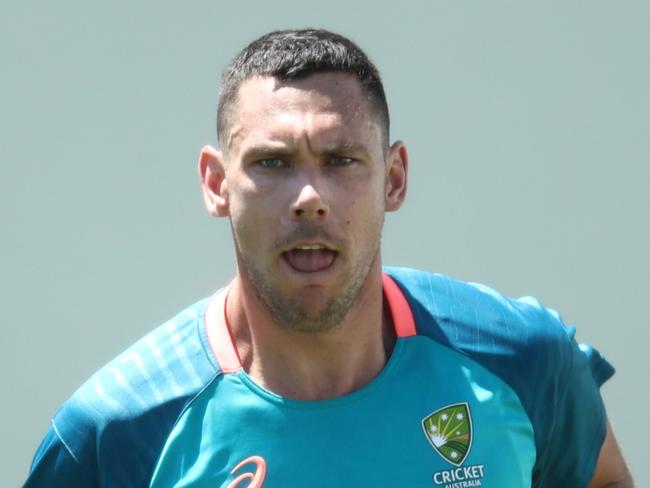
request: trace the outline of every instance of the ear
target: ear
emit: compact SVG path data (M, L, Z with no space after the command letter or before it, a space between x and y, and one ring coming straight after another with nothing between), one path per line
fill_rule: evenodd
M210 146L204 146L200 153L198 164L198 169L203 192L204 202L209 213L216 217L223 217L229 215L229 202L225 172L224 158L222 152Z
M385 207L386 211L396 211L401 207L406 197L408 169L408 153L405 144L401 141L397 141L389 148L386 171L387 171L385 194Z

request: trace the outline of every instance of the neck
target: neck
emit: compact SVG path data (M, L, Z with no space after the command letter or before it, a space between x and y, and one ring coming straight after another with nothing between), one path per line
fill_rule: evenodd
M381 267L377 262L372 268L355 302L341 323L330 330L322 332L308 332L296 331L277 323L266 306L253 291L251 284L238 275L231 288L226 311L234 343L244 368L254 381L273 392L288 398L303 400L317 400L337 397L354 391L368 384L383 368L394 346L395 336L390 319L383 306Z

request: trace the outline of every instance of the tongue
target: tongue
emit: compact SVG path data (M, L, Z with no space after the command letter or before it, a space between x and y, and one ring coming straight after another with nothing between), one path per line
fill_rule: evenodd
M302 272L315 272L326 268L330 266L336 257L336 253L334 251L323 249L314 249L310 250L304 249L293 249L284 253L285 257L291 266L295 269Z

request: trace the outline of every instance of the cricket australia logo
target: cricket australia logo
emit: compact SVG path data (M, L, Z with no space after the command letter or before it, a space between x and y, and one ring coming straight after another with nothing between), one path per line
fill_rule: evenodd
M436 452L446 461L456 467L433 473L432 479L435 485L445 488L465 488L482 486L482 481L485 474L483 464L465 466L461 466L469 454L472 444L474 430L469 406L467 402L462 402L446 406L432 413L421 421L426 437Z
M422 424L426 438L441 457L448 462L456 466L461 466L471 450L473 429L469 405L464 402L446 406L434 412L422 420Z

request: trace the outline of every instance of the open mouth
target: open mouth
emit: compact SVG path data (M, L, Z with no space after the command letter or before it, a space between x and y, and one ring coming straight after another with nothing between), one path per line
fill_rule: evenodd
M329 249L322 245L316 244L299 245L283 253L283 256L290 266L294 269L301 272L315 272L323 270L330 267L338 255L336 251Z

